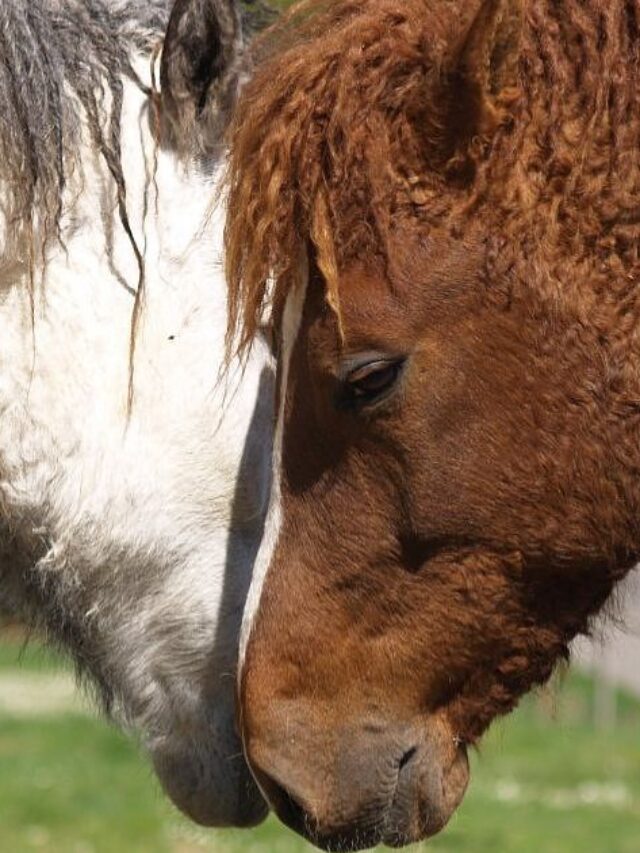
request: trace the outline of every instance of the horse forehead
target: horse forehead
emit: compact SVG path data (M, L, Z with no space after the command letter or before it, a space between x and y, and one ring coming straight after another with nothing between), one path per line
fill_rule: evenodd
M338 309L344 349L355 350L370 347L402 351L411 348L424 330L457 318L475 304L478 293L479 274L485 253L485 243L475 227L473 232L461 239L442 234L396 242L391 248L389 258L379 263L357 261L346 267L340 276L338 287ZM318 288L310 290L308 298L312 303L309 313L313 314L313 291L318 302Z

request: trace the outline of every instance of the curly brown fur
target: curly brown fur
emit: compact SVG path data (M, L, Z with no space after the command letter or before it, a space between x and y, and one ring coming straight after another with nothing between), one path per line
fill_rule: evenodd
M473 161L483 141L466 135L462 115L467 108L475 109L471 96L461 103L449 77L464 46L460 41L460 11L457 4L431 0L383 1L340 0L319 4L303 2L269 32L261 45L266 57L241 98L231 135L229 177L230 193L227 242L231 326L242 318L242 344L249 342L259 322L266 281L273 275L286 288L297 267L300 245L311 237L318 251L320 267L335 290L336 268L355 258L375 254L386 260L389 233L405 217L438 222L450 208L450 199L438 200L446 177L463 186L469 183ZM482 119L488 131L498 118L488 114ZM472 16L479 3L466 4L465 16Z
M336 271L354 258L377 256L388 265L390 237L404 228L427 229L484 200L500 203L511 220L508 227L557 244L559 257L579 254L590 260L596 250L609 269L635 270L639 214L638 5L634 2L522 0L489 4L494 32L483 62L474 63L486 72L493 97L479 100L477 83L458 60L469 44L459 42L465 18L482 4L427 0L332 0L319 4L305 2L268 32L262 43L263 61L241 100L231 136L230 195L227 240L231 328L241 324L243 345L253 337L260 319L268 279L277 278L276 300L294 277L301 244L311 239L330 287L335 291ZM504 46L515 39L521 44L517 63Z

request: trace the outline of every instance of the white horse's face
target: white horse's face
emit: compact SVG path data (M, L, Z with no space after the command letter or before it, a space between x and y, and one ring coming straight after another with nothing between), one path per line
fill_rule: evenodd
M34 324L23 267L4 258L0 270L0 506L6 505L9 525L0 524L0 590L27 605L93 678L111 711L138 733L169 796L197 822L212 825L252 825L267 812L246 764L234 721L238 635L269 492L273 387L269 348L257 345L244 366L233 365L221 379L226 323L226 291L221 262L223 207L215 173L181 163L171 147L157 147L147 98L135 84L126 81L122 122L122 155L130 223L137 245L144 248L146 286L135 342L130 413L130 339L133 295L138 279L137 261L114 205L113 186L103 158L94 152L88 132L82 142L83 179L67 188L63 226L64 246L53 246L35 290ZM142 78L149 78L149 59L137 64ZM0 216L0 249L9 246Z

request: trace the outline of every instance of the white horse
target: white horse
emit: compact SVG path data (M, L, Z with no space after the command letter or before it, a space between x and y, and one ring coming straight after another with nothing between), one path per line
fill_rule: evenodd
M70 652L98 689L107 709L139 733L164 786L177 805L197 821L212 825L251 825L267 811L245 763L234 723L234 690L239 626L268 496L271 441L272 374L268 347L257 345L243 366L234 363L223 377L226 295L221 261L223 221L218 138L243 70L241 17L223 0L177 0L169 19L169 0L2 0L0 14L0 606L23 612Z

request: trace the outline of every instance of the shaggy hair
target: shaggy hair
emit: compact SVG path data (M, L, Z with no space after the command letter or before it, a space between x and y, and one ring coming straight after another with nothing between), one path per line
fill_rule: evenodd
M588 519L566 551L577 566L594 569L578 590L568 569L562 580L537 570L532 588L523 587L524 613L538 613L536 624L495 616L511 652L496 672L480 667L451 711L466 739L473 742L496 714L510 710L524 691L546 680L572 638L587 629L613 586L638 560L637 435L639 420L638 366L640 287L640 0L328 0L316 6L308 0L264 36L260 64L237 105L231 137L226 238L229 291L229 348L250 346L270 298L276 316L302 268L300 257L306 249L319 271L340 332L340 305L353 278L347 273L363 268L390 288L403 287L405 304L417 305L405 295L414 278L408 256L422 244L464 246L469 235L483 246L478 272L480 300L497 321L502 310L518 310L538 356L531 353L531 377L539 370L538 404L544 407L550 435L559 436L584 412L583 435L565 435L566 446L552 443L546 451L532 441L530 458L509 461L514 483L541 483L541 499L527 512L530 537L521 548L529 567L549 558L539 538L549 518L562 519L577 511ZM500 573L477 562L477 594L520 576L520 555ZM561 503L554 507L547 486L559 475L576 478L571 500L560 486ZM507 413L518 398L517 388L494 404ZM555 353L556 383L543 382ZM515 530L505 526L501 542L511 542ZM477 376L482 375L482 355L478 354ZM558 319L561 333L549 327Z
M167 27L173 0L1 0L0 13L0 210L7 225L8 244L2 248L6 255L19 250L32 273L35 259L42 254L52 238L59 238L64 190L74 175L81 173L80 153L81 127L87 124L95 148L103 158L116 186L121 221L142 264L129 227L126 210L126 191L120 149L123 78L130 78L144 91L148 91L130 65L133 52L150 53L161 44ZM251 35L271 20L268 9L259 2L239 3L244 32Z
M80 126L86 121L94 144L105 161L117 187L121 211L126 220L126 191L120 155L120 119L122 103L122 77L129 77L142 87L129 62L133 50L150 51L162 36L168 20L170 0L69 0L63 3L56 0L4 0L0 6L0 182L4 217L12 248L24 247L31 257L25 259L32 270L35 255L44 250L52 236L60 236L63 192L72 175L80 171L79 154Z
M229 342L239 328L241 349L253 339L263 313L268 281L274 277L273 297L276 305L296 276L301 248L312 244L333 307L339 310L338 273L356 258L376 259L389 271L393 235L411 229L423 235L436 226L457 223L485 202L500 206L511 221L511 237L556 246L558 257L571 257L573 266L599 255L608 287L613 269L630 276L637 265L640 175L640 12L637 0L486 0L461 3L454 0L306 0L268 32L261 43L262 60L237 109L232 135L229 174L230 199L226 238L230 304Z

